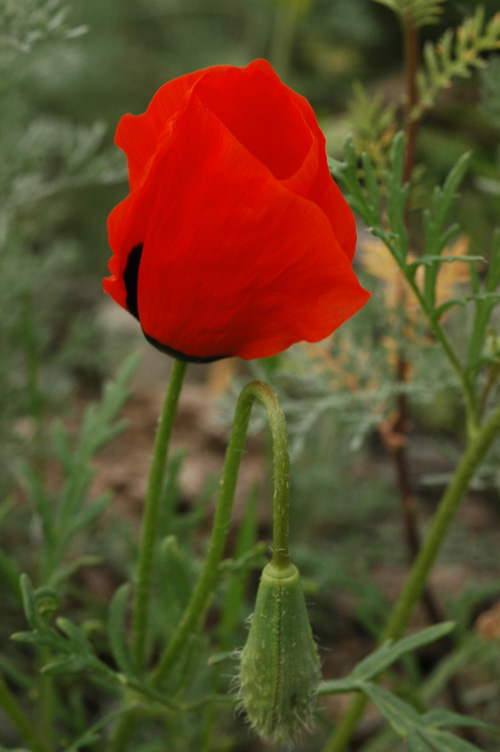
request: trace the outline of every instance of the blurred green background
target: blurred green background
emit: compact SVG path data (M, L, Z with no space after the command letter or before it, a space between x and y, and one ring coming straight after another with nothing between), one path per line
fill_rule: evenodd
M107 300L100 287L111 253L107 245L106 218L113 206L127 194L125 158L113 144L113 133L122 114L144 112L155 91L166 81L199 68L222 63L243 65L258 57L268 58L286 83L309 99L326 134L329 154L338 156L344 135L363 126L363 105L353 103L353 86L356 80L394 106L400 124L404 83L400 26L393 12L372 0L73 0L0 0L0 487L22 498L18 460L40 459L45 450L37 428L58 414L70 415L78 398L94 396L127 352L127 343L105 329L102 310ZM282 384L293 441L295 477L293 482L294 550L317 603L312 610L315 629L323 641L376 634L387 613L387 598L375 587L373 571L378 563L391 578L405 560L393 475L375 430L383 413L361 402L343 425L331 382L310 384L317 355L291 354ZM441 94L436 107L426 115L418 137L417 156L421 169L420 202L465 150L473 149L472 165L457 212L471 241L470 253L489 254L492 230L500 215L500 177L498 151L500 128L500 59L491 55L490 74L476 73ZM410 417L417 423L414 465L430 472L443 456L446 473L456 460L461 409L455 385L434 351L418 362L416 379L434 380ZM367 286L379 294L345 329L362 364L351 368L362 390L379 373L380 387L392 379L381 340L388 323L379 281L367 276ZM467 517L459 524L448 545L447 561L480 559L477 576L497 571L498 493L491 491L492 516L480 521L472 535ZM8 546L29 572L35 569L29 503L5 535ZM420 43L435 39L478 7L472 0L449 0L439 24L423 28ZM487 581L488 592L465 593L447 610L472 622L477 604L499 591ZM415 484L426 500L424 515L429 513L445 480L442 476ZM281 363L272 359L255 367L270 381ZM120 559L120 544L107 539L102 547L108 560ZM124 578L131 557L112 562L117 581ZM6 637L20 627L17 602L15 616L2 627ZM157 413L146 404L153 418L144 435L149 447ZM487 18L498 10L498 0L484 0ZM498 708L497 694L488 707L493 720ZM135 518L129 544L133 551L137 526ZM463 318L455 319L455 333L459 339ZM225 443L211 437L220 456ZM329 406L317 399L334 393ZM110 467L120 464L111 454Z

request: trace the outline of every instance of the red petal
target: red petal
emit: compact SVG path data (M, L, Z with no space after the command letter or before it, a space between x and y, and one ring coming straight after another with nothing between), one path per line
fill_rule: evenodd
M324 212L313 203L287 190L258 159L239 143L228 130L193 94L187 107L176 123L170 147L160 158L148 178L148 195L154 182L155 202L148 222L139 274L138 293L139 315L144 331L159 342L191 356L239 355L244 358L266 357L281 351L299 340L317 341L324 338L364 304L368 295L360 286Z
M341 246L351 261L354 256L356 245L356 229L354 217L341 192L329 172L326 158L325 139L316 119L314 112L309 103L304 97L289 89L289 93L303 114L304 118L320 146L320 154L318 170L315 181L306 196L321 207L331 222L332 228Z
M258 60L244 68L226 67L214 67L195 85L194 92L206 108L215 114L240 143L272 172L278 179L285 179L293 175L302 165L312 145L312 135L299 108L290 95L290 90L283 86L271 66L265 60Z
M204 75L206 71L202 70L176 78L166 83L156 92L145 113L137 116L127 114L122 117L117 127L115 138L115 143L126 153L129 176L129 182L131 189L140 180L147 168L150 160L154 155L161 141L168 136L169 122L177 113L184 99L187 99L195 83Z

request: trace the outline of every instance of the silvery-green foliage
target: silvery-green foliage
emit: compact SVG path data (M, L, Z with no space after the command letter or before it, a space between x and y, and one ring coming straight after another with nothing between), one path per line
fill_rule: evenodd
M30 52L36 43L44 40L62 37L67 39L74 38L87 32L87 27L83 25L72 27L68 21L68 14L71 7L63 0L4 0L0 6L0 45L4 45L24 53Z
M104 123L78 125L61 116L43 113L33 101L33 82L37 75L41 52L52 44L63 57L72 44L69 39L83 33L84 27L72 27L68 4L55 0L8 0L0 4L0 315L2 323L0 338L0 436L3 448L1 464L6 473L1 473L7 484L20 443L27 452L36 428L19 429L18 421L30 414L38 402L38 415L31 418L39 420L42 403L57 401L67 391L69 366L73 369L98 374L101 368L96 325L85 311L81 269L86 253L68 227L68 220L73 209L69 199L77 190L124 180L125 172L117 150L108 147L110 138ZM80 344L78 350L69 342L74 335ZM64 59L59 68L64 72Z

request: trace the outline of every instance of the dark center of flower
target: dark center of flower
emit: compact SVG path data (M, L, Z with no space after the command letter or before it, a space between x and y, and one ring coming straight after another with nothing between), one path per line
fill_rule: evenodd
M194 356L188 355L159 342L149 335L143 330L144 335L149 343L162 352L179 360L185 362L198 363L200 364L213 362L230 356L223 355L209 356Z
M143 248L143 244L141 243L132 248L127 260L127 264L123 274L123 279L127 293L126 304L128 311L140 321L138 309L137 291L138 285L138 277ZM199 363L207 363L222 359L229 356L224 355L206 356L191 356L174 349L158 341L146 333L143 328L144 337L155 347L159 350L181 361Z
M132 248L127 260L127 265L123 274L123 279L127 293L126 304L128 311L139 320L137 297L138 276L143 247L141 243Z

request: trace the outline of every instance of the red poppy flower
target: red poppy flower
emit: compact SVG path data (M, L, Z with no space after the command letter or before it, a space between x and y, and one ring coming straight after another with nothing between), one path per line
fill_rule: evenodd
M271 356L302 340L314 342L325 338L363 305L370 296L360 285L351 267L356 238L354 218L328 171L324 139L308 101L283 85L267 61L257 60L244 68L217 66L180 77L159 88L144 115L124 115L118 125L115 142L127 155L130 193L110 214L108 222L109 241L114 254L109 265L112 276L104 280L104 288L112 298L138 318L148 341L178 358L204 362L231 355L249 359Z

